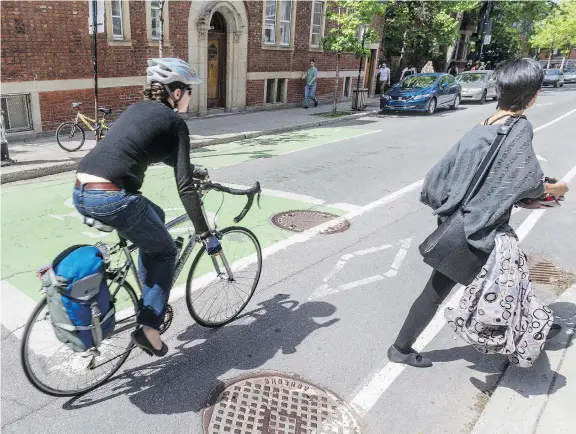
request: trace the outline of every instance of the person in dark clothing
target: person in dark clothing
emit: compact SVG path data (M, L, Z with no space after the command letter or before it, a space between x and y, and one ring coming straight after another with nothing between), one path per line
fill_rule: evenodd
M453 76L456 76L459 72L455 62L451 62L449 67L447 71L447 73Z
M159 329L162 323L175 271L175 264L178 252L173 239L165 227L165 215L162 209L139 193L146 171L151 164L163 162L173 167L178 191L184 207L209 254L215 254L221 251L220 242L211 233L201 209L201 198L195 187L194 178L203 179L207 177L207 171L193 166L190 162L190 144L189 131L185 122L177 113L186 111L189 103L193 85L201 82L194 71L183 60L172 58L148 59L147 77L148 85L144 92L146 100L133 104L117 119L107 135L79 163L73 195L75 206L80 214L96 219L116 229L121 235L135 244L140 250L139 273L144 287L137 320L143 326L131 334L136 345L158 356L165 355L168 349L160 338Z
M478 167L496 136L500 125L512 116L520 116L535 103L544 77L542 68L536 61L522 59L507 63L497 73L496 89L499 103L497 112L481 124L474 127L426 176L420 200L432 208L441 221L451 215L459 206L474 175L472 168ZM477 193L467 205L464 227L469 245L488 253L494 249L496 234L509 229L510 211L514 203L525 198L537 198L547 193L557 197L564 195L569 190L565 182L553 184L546 183L532 146L533 131L529 120L520 119L507 139ZM423 291L413 304L395 342L387 351L390 362L401 363L416 367L430 367L433 361L422 356L412 347L416 340L432 319L439 307L457 284L449 278L434 269ZM556 333L560 330L553 326Z

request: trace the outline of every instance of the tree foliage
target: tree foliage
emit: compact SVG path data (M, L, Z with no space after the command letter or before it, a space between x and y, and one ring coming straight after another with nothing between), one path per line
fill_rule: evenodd
M568 55L572 48L576 47L576 0L562 0L550 15L545 19L537 23L535 34L529 39L532 46L536 48L543 48L547 49L556 48L560 49L563 54Z

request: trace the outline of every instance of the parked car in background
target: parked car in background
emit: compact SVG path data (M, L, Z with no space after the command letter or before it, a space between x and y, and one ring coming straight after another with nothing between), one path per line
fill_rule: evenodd
M556 68L552 68L550 69L544 69L545 75L543 85L546 86L563 87L565 82L563 70Z
M564 70L564 82L567 83L576 83L576 67L569 67Z
M429 73L427 74L414 74L402 80L381 96L380 107L382 111L415 111L426 112L433 115L439 107L449 107L456 110L460 104L462 92L461 87L452 75L441 73Z
M462 101L477 101L483 104L489 99L497 100L495 85L494 71L488 70L482 70L478 71L468 71L460 73L455 77L457 82L462 86Z

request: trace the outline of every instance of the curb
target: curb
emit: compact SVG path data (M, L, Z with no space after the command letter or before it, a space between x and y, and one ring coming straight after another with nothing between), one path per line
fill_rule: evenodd
M486 406L469 434L516 434L535 433L539 426L558 378L560 369L573 340L573 336L575 329L573 323L563 324L565 331L548 343L558 347L555 351L549 350L536 361L534 367L527 371L509 364L505 370ZM568 289L552 303L576 303L576 284ZM565 416L565 420L556 421L567 426L572 424L570 416ZM556 431L549 428L541 427L549 432L569 432L562 430ZM558 312L558 319L564 318L564 312Z
M326 125L347 121L359 118L373 116L380 112L377 110L373 110L334 118L311 122L304 124L294 125L263 131L230 135L226 137L200 140L196 142L192 138L191 145L191 149L195 149L208 146L226 143L268 135L313 128ZM33 179L70 171L77 169L79 162L73 161L46 167L40 167L9 173L1 173L0 178L0 184L5 184L25 180Z

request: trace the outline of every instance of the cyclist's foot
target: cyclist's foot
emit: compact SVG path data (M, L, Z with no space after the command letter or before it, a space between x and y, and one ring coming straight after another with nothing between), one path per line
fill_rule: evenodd
M145 326L139 329L138 329L131 333L132 340L135 345L143 350L151 356L161 357L167 354L168 348L166 344L160 339L159 331Z
M387 354L390 361L396 363L400 363L415 367L423 368L432 366L432 361L429 359L421 356L419 353L412 349L406 350L402 350L394 345L392 345L388 350Z
M558 335L561 332L562 328L559 324L554 323L551 327L549 332L546 338L548 340L552 339Z
M202 242L205 247L208 254L209 255L214 255L221 252L222 251L222 247L217 237L211 235L207 237L202 239Z

